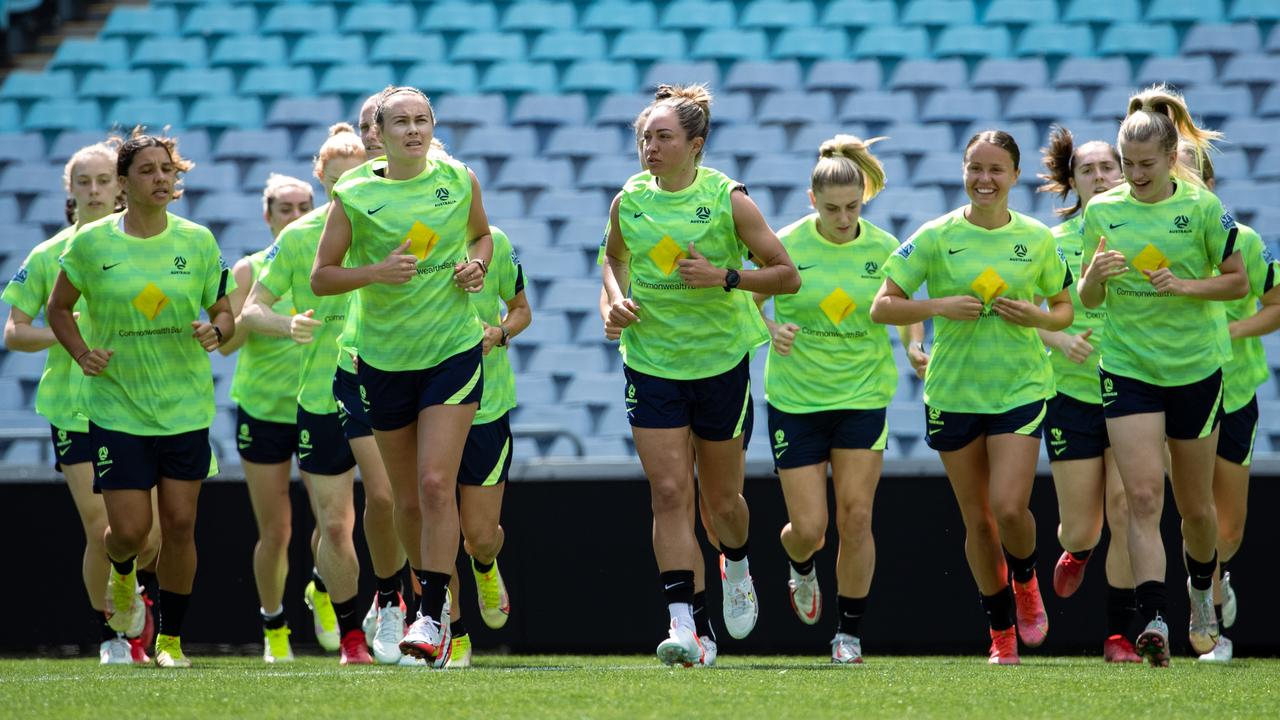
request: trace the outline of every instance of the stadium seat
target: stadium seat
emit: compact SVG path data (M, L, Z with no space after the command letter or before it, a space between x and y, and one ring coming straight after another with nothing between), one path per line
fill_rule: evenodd
M450 60L457 62L484 62L515 61L524 59L527 53L525 39L521 34L489 31L466 32L455 43Z
M1101 121L1093 121L1077 120L1064 125L1072 132L1074 140L1077 145L1094 140L1104 141L1112 145L1116 144L1119 127L1119 123L1111 120Z
M282 66L286 64L285 44L283 38L277 37L247 36L232 36L223 38L215 44L209 63L216 67L224 66L236 68L256 66Z
M239 188L239 171L234 162L209 162L200 164L197 171L185 176L183 180L183 186L189 193L200 195L216 192L230 192ZM180 147L185 155L185 148Z
M1138 0L1114 0L1102 3L1089 0L1070 0L1063 15L1063 20L1067 22L1083 22L1101 25L1108 25L1119 23L1135 22L1140 19L1141 9Z
M207 64L208 58L205 41L199 38L157 37L151 37L143 39L133 55L132 66L136 68L159 70L170 68L201 68Z
M972 0L908 0L902 11L900 22L905 25L922 25L936 27L944 27L952 25L973 25L976 21L976 9Z
M1097 121L1113 120L1117 123L1122 120L1127 110L1129 98L1133 95L1137 88L1120 86L1116 86L1102 89L1094 95L1087 117Z
M774 42L772 57L779 59L818 60L832 60L844 57L848 50L848 37L843 30L833 28L806 27L785 29Z
M420 89L432 97L439 95L471 95L478 91L478 80L476 68L473 64L434 62L432 63L421 63L411 66L404 75L404 83Z
M603 240L603 222L598 218L572 218L563 224L557 234L556 247L574 248L591 252L597 252ZM621 182L613 188L620 187Z
M637 27L652 27L656 22L657 15L653 3L646 0L635 1L627 0L601 0L588 3L583 7L579 27L585 30L619 31Z
M880 214L897 219L905 219L915 214L935 217L947 211L944 192L938 187L908 188L891 186L887 188L874 199L873 204L875 211Z
M655 63L646 71L641 87L647 90L655 90L659 84L682 84L705 83L714 89L720 86L720 71L715 62L670 62L660 61Z
M731 28L735 26L735 3L728 0L675 0L664 7L657 26L669 30L700 31Z
M830 94L822 92L789 91L771 93L765 97L758 115L759 122L763 124L804 124L809 122L815 117L826 118L835 116L835 103ZM785 143L779 143L778 148L782 147Z
M203 96L220 95L229 95L234 93L234 76L229 68L175 68L166 73L159 89L160 95L182 99L190 99Z
M102 123L99 109L93 101L62 98L37 101L27 113L23 129L47 131L60 130L88 130L101 128Z
M485 73L481 82L481 91L486 92L495 92L516 94L521 93L554 93L556 89L556 69L551 63L530 63L523 61L517 62L500 62L492 64Z
M771 126L738 125L720 129L710 135L709 152L751 157L760 154L777 152L784 148L786 143L786 133L781 127Z
M525 94L518 99L513 109L509 122L516 124L548 125L552 126L565 125L581 125L586 124L588 104L584 95L541 95Z
M1224 180L1233 179L1245 179L1250 177L1248 156L1242 148L1232 148L1224 149L1220 145L1217 152L1213 154L1212 159L1216 175ZM1266 179L1258 177L1256 170L1252 178L1256 180Z
M387 65L359 64L333 66L325 71L317 88L321 94L335 94L347 96L357 96L362 99L372 92L389 85L393 85L395 76L392 68ZM311 94L306 91L298 94Z
M983 18L986 23L996 23L1010 25L1028 25L1038 23L1056 22L1059 14L1057 0L993 0L987 8Z
M1229 18L1234 21L1280 21L1280 6L1271 0L1236 0L1232 3Z
M900 59L929 57L929 43L926 29L922 27L907 27L886 26L877 28L873 31L860 33L851 53L854 58Z
M825 6L820 24L824 26L851 28L862 28L876 26L888 26L896 24L897 12L893 0L834 0Z
M915 97L909 92L890 93L886 92L865 92L853 94L846 98L842 104L838 116L841 122L895 122L913 117L917 114Z
M65 210L65 199L62 193L46 192L37 196L29 207L23 220L27 224L61 228L67 224ZM16 223L17 219L15 216L10 222Z
M111 12L105 24L99 32L99 36L104 38L119 37L134 39L150 36L172 36L178 34L178 16L175 8L157 7L123 7L117 6Z
M53 71L35 72L23 70L12 70L7 76L3 85L0 89L0 99L19 101L32 101L42 99L69 98L75 94L75 84L74 75L69 71Z
M511 412L513 431L517 431L521 425L529 425L559 427L573 434L580 440L586 440L591 434L592 425L589 408L583 407L570 407L563 404L540 406L522 402ZM560 361L571 362L576 361L589 363L592 369L588 372L604 372L604 355L597 349L586 349L553 347L549 346L537 349L527 369L565 379L573 376L572 365L554 365ZM569 454L571 445L567 446L560 442L553 442L547 456Z
M1152 57L1144 61L1136 76L1136 82L1141 85L1148 85L1161 82L1166 82L1180 88L1213 84L1217 82L1217 74L1213 59L1205 56L1195 57Z
M1259 50L1262 43L1260 30L1256 23L1239 23L1235 24L1215 23L1195 24L1187 32L1183 39L1181 51L1185 55L1208 54L1218 56L1227 56L1239 53L1253 53Z
M1210 127L1220 126L1221 123L1230 118L1245 117L1252 114L1252 96L1247 87L1218 87L1198 87L1187 90L1184 95L1193 117L1208 119Z
M1252 55L1237 55L1227 61L1222 73L1222 81L1228 84L1271 85L1280 82L1280 56Z
M1223 0L1152 0L1146 12L1146 20L1150 22L1173 22L1190 24L1197 23L1208 23L1221 22L1225 17Z
M301 128L316 126L324 127L327 134L327 128L334 120L342 118L344 114L342 103L335 97L283 97L272 103L266 118L266 125L270 127ZM309 148L309 152L314 152L317 148Z
M496 125L474 127L466 131L453 149L459 157L469 160L474 157L487 159L494 158L503 159L523 154L531 154L537 147L537 135L534 129Z
M693 46L690 57L696 60L716 60L721 61L752 60L767 57L767 42L765 32L757 30L743 30L728 28L707 30L699 35Z
M122 39L77 38L73 37L62 40L46 68L55 70L62 69L81 72L93 69L128 68L128 44Z
M576 278L561 279L553 270L550 274L545 272L540 275L542 279L555 279L540 295L537 307L550 311L561 311L573 314L582 314L589 310L591 315L595 315L595 302L599 295L600 283L598 279ZM581 371L591 371L589 367L568 365L566 367ZM539 274L530 271L531 277L540 278ZM596 348L590 348L593 353Z
M498 13L493 3L485 2L471 2L467 0L449 0L444 2L433 2L428 4L420 20L419 29L431 32L458 33L480 28L498 28Z
M1000 26L961 26L951 25L943 29L934 47L934 54L939 57L956 57L979 58L1008 56L1012 46L1009 30Z
M296 95L313 95L316 88L313 71L306 67L253 67L246 72L240 86L240 93L257 97L274 97Z
M617 405L615 397L619 394L620 388L619 377L611 373L589 373L583 372L574 375L566 387L564 397L569 404L583 404L602 407L612 407Z
M1102 58L1065 58L1059 65L1054 77L1054 87L1065 88L1094 89L1129 85L1132 77L1130 63L1126 58L1120 57Z
M888 139L875 147L877 154L886 155L902 154L909 155L922 155L950 150L954 144L951 129L945 124L922 125L911 122L902 122L889 125L883 132Z
M1273 26L1267 37L1265 48L1268 52L1275 53L1280 53L1280 24L1278 24Z
M791 91L801 86L801 71L800 64L794 61L768 62L740 61L732 66L725 80L725 88L731 91Z
M21 133L6 129L0 136L0 163L33 162L44 159L45 147L44 139L40 135L33 133ZM17 127L18 123L15 121L13 125L6 126L9 128Z
M266 35L296 35L325 34L337 32L337 17L336 10L332 5L304 3L280 3L270 5L266 10L260 32Z
M509 159L503 165L497 176L494 186L498 189L507 190L553 190L573 187L573 175L571 162L563 159L550 160L527 156L517 156Z
M1244 213L1255 213L1265 209L1275 209L1275 197L1280 197L1280 183L1260 183L1230 182L1221 187L1219 194L1226 206Z
M578 61L570 65L564 75L562 85L564 91L575 92L612 93L633 91L637 83L636 67L630 62Z
M166 100L155 98L131 98L117 101L102 117L106 125L124 128L131 128L138 125L144 126L149 132L157 132L166 127L180 128L184 126L181 102L175 99Z
M959 152L942 151L929 153L920 160L911 179L912 183L917 186L924 186L937 185L954 188L962 185L963 153Z
M953 87L964 87L967 82L968 71L964 61L959 59L935 60L916 59L902 61L895 68L888 84L889 90L929 90Z
M183 21L183 34L188 36L217 37L228 35L251 35L257 31L257 16L253 8L244 5L203 4L192 8Z
M520 252L520 260L526 276L526 286L531 280L540 283L539 287L566 279L582 279L586 277L587 267L586 257L582 248L566 248L551 246L523 247ZM548 308L543 297L536 297L538 310L558 313L567 311L574 308ZM555 342L569 342L568 334L563 339ZM598 281L596 291L592 297L599 294Z
M149 97L154 95L154 82L152 73L147 70L90 70L81 84L80 97L96 99L111 99L141 97Z
M574 27L576 19L573 4L569 2L550 2L542 0L519 0L509 5L504 15L501 26L504 30L533 32L570 29Z
M582 32L575 30L566 30L542 33L535 40L529 58L536 61L549 61L568 62L580 60L604 60L606 53L606 45L604 35L599 32Z
M1020 34L1016 49L1016 56L1072 57L1088 57L1094 55L1094 44L1092 32L1086 25L1069 25L1053 23L1040 23L1028 27Z
M387 31L387 33L373 36L369 59L372 63L384 63L402 67L420 62L424 58L435 58L442 59L446 58L445 45L442 35L435 33L424 33ZM412 27L411 23L400 27Z
M865 139L870 137L865 125L854 123L811 123L798 129L794 134L788 149L793 153L816 159L821 144L827 140L841 134L850 134Z
M750 161L743 176L744 182L750 187L763 187L789 190L807 185L814 163L813 159L761 152Z
M858 61L817 61L810 67L804 87L809 90L844 91L880 90L883 82L882 70L879 62L872 60Z
M1098 47L1099 53L1105 55L1150 56L1167 56L1176 54L1178 47L1176 30L1169 24L1122 23L1112 25L1103 31Z
M20 216L18 203L16 197L6 196L0 196L0 222L7 226L15 225L19 223ZM41 197L56 197L51 194L47 194Z
M548 224L542 221L522 218L504 218L499 221L491 218L491 223L500 226L508 235L515 248L520 249L551 246L551 237Z
M614 41L609 57L613 59L642 62L653 62L665 59L678 58L686 55L685 37L681 34L660 30L629 30L621 33Z
M260 197L269 176L273 173L288 176L308 182L312 187L314 195L313 200L315 205L323 204L321 198L322 188L319 182L314 176L314 165L309 161L285 161L277 159L254 162L250 166L240 187L244 192Z
M743 8L738 23L740 27L749 28L776 29L813 26L816 18L815 6L807 0L750 0Z
M494 224L492 218L520 217L525 215L525 205L522 193L514 191L485 190L483 194L483 202L487 216L491 218L490 223Z
M213 150L213 158L218 161L235 160L282 160L288 157L291 142L289 132L283 129L271 129L267 130L255 129L241 130L233 129L225 132L221 135Z
M599 125L617 125L630 129L639 112L651 101L653 95L647 95L627 93L617 93L604 96L599 103L592 121ZM717 98L715 110L716 115L720 114L720 98Z
M373 40L379 36L390 36L411 31L415 26L415 17L414 8L407 4L381 4L371 7L355 3L343 18L338 29L344 33L357 33L362 35L368 40ZM424 47L420 53L430 56L436 53L428 53ZM441 43L440 55L442 55L443 43Z
M1011 120L1037 120L1047 122L1062 118L1081 117L1084 113L1084 100L1080 91L1072 89L1053 90L1049 89L1027 89L1016 92L1011 98L1004 114Z
M186 123L189 128L252 128L261 127L263 111L260 101L251 98L235 97L205 97L197 100L188 114Z
M1017 89L1042 87L1048 84L1048 68L1043 58L1031 57L1032 58L1012 59L991 58L981 61L975 69L971 84L976 89Z
M598 156L615 156L623 151L620 134L615 129L570 125L561 125L552 131L542 154L546 157L592 158Z
M201 223L210 223L214 222L225 223L239 221L261 221L263 211L261 198L237 192L214 192L201 197L196 204L194 215Z
M572 342L570 321L566 313L547 311L539 307L537 321L531 324L520 336L519 343L536 347L543 345L567 345ZM545 271L549 274L554 273L552 269L536 267L526 262L522 253L521 262L527 279L535 277L535 273ZM522 396L527 384L517 383ZM524 380L527 375L521 373L520 380ZM530 294L526 289L526 295Z
M1253 174L1253 179L1262 182L1271 182L1280 181L1280 145L1275 145L1264 151L1258 159ZM1219 176L1228 177L1234 176L1224 169L1224 164L1219 159L1215 159L1215 171Z
M625 181L640 170L638 159L633 156L629 158L623 157L597 157L587 159L576 185L581 189L594 189L608 191L617 191Z
M307 35L299 39L292 52L291 63L318 67L319 71L332 66L349 63L366 57L367 51L365 42L359 35L339 34Z
M1269 118L1280 117L1280 82L1265 93L1258 107L1258 115Z
M496 95L476 95L472 96L453 95L442 98L435 106L438 124L459 126L493 124L504 124L506 120L507 106L504 97Z

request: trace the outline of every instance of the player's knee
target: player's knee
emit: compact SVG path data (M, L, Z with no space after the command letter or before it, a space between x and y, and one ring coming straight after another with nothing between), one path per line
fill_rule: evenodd
M851 507L841 511L837 520L839 533L843 542L851 542L859 545L871 536L872 513L870 507Z
M428 507L438 506L443 503L454 498L457 492L455 479L437 471L429 470L420 476L420 496Z
M661 514L679 512L687 512L690 498L688 489L682 481L656 479L651 482L651 501L652 509L655 514ZM710 512L715 512L713 508L708 508Z
M1149 488L1133 488L1127 495L1128 516L1133 521L1145 523L1158 522L1163 509L1163 493L1160 488L1153 487Z

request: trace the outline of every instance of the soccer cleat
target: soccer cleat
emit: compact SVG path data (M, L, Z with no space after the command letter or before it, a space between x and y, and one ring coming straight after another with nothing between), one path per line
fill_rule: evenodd
M1015 602L1017 632L1024 644L1032 648L1040 646L1044 641L1049 629L1049 625L1038 584L1038 579L1034 574L1028 582L1022 583L1016 581L1012 582Z
M656 653L659 660L670 666L679 665L690 667L701 662L703 655L703 648L699 639L694 630L681 624L678 620L673 618L671 622L668 637L657 646Z
M472 649L470 635L463 635L461 636L454 636L451 641L450 656L445 666L446 669L465 669L471 667L471 661Z
M368 611L362 621L362 629L365 635L366 645L372 649L376 633L379 612L377 602L378 597L375 591L373 601Z
M372 644L373 654L379 664L398 664L402 656L399 645L405 634L405 610L396 604L378 609L374 639Z
M129 646L130 650L131 661L135 664L149 664L151 660L146 651L146 646L141 637L137 638L127 638L126 640Z
M133 663L131 652L131 644L123 638L117 637L110 640L103 641L100 646L100 665L128 665Z
M718 653L718 649L716 641L710 636L705 635L698 637L703 649L702 656L696 666L701 667L711 667L715 665Z
M1003 630L990 630L991 644L988 662L994 665L1015 665L1020 664L1017 645L1018 639L1015 629L1011 627Z
M1220 585L1223 600L1222 605L1222 626L1225 628L1230 628L1234 625L1237 615L1237 597L1231 584L1231 576L1230 571L1222 574Z
M131 606L130 627L125 632L126 638L139 638L144 634L149 614L145 597L143 594L143 588L138 585L135 599Z
M341 637L340 665L373 664L373 659L370 655L364 640L363 630L354 629L349 631Z
M1220 632L1214 607L1212 588L1204 590L1197 590L1191 584L1188 577L1187 588L1190 604L1190 610L1189 641L1195 653L1202 654L1211 652L1219 639Z
M154 663L159 668L191 668L191 662L182 652L180 637L158 634L156 640Z
M863 664L863 659L860 638L844 633L837 633L831 642L831 663L836 664Z
M267 663L286 663L293 662L295 658L289 641L290 629L286 625L279 628L269 629L264 629L264 645L263 660Z
M1142 659L1127 638L1118 634L1108 637L1104 643L1104 660L1109 663L1141 663Z
M495 629L502 628L508 620L510 611L510 602L508 592L499 570L496 559L487 573L476 572L473 561L472 568L477 588L477 599L481 617L488 628Z
M306 605L313 613L313 627L318 642L325 651L337 651L340 644L336 615L332 605L331 599L328 593L317 590L314 580L307 584L304 593L304 601Z
M136 566L136 560L128 574L122 575L117 572L113 565L110 570L106 598L106 613L108 626L118 632L126 633L132 630L134 636L139 635L145 619L141 614L142 609L135 606L139 602Z
M442 614L446 621L442 624L434 618L423 616L419 614L398 645L401 653L431 662L435 666L444 666L448 662L450 639L447 610Z
M144 627L139 637L142 647L153 647L156 633L156 627L155 616L153 610L153 600L144 592L142 597L146 610L144 621Z
M1233 655L1233 643L1228 637L1220 637L1212 650L1199 656L1197 661L1207 663L1227 663L1231 662Z
M1139 655L1145 657L1153 667L1168 667L1169 661L1168 627L1162 617L1158 616L1150 621L1142 633L1138 636L1135 649Z
M803 624L812 625L817 623L821 615L822 607L822 594L816 578L816 568L807 575L801 575L793 567L789 565L790 578L788 584L791 605L797 616Z
M722 553L720 559L720 566L722 585L724 622L730 635L736 639L742 639L748 636L756 624L759 610L752 579L749 573L743 581L735 584L729 583L726 578L725 568L726 560Z
M1055 565L1053 577L1053 586L1056 594L1062 598L1067 598L1074 594L1081 585L1086 567L1092 554L1083 561L1077 560L1070 552L1064 551Z

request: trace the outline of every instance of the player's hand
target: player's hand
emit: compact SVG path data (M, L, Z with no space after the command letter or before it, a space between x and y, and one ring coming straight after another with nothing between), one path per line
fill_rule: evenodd
M992 310L1006 321L1024 327L1037 328L1041 327L1045 319L1045 313L1039 306L1024 300L1018 300L1002 297L997 297L992 302Z
M929 354L916 346L913 342L908 348L907 353L909 361L913 370L918 378L924 379L930 358Z
M408 253L410 241L406 240L394 250L382 261L373 266L374 281L382 284L399 285L406 283L416 276L418 259L415 255Z
M214 325L208 322L195 320L191 324L193 331L192 335L202 346L208 352L212 352L217 349L221 343L217 335L214 330Z
M1062 345L1061 349L1069 360L1077 364L1083 364L1094 351L1094 347L1088 340L1093 333L1093 329L1089 329L1078 335L1067 335L1067 339Z
M107 367L114 351L107 349L92 349L75 360L86 376L97 376L103 372Z
M1127 262L1123 254L1113 250L1106 250L1106 237L1101 237L1096 251L1085 273L1084 280L1088 284L1098 286L1105 285L1108 280L1123 274L1128 271Z
M490 326L486 324L484 327L482 341L482 354L487 356L493 348L501 342L502 336L502 332L500 328L495 326Z
M454 281L457 286L467 292L476 293L480 292L483 288L485 276L485 271L479 261L469 260L464 262L456 264L454 270Z
M982 301L975 297L967 295L958 295L937 299L938 309L936 314L951 320L964 321L978 320L984 307Z
M315 328L321 326L324 322L314 319L314 309L309 309L304 312L292 315L290 325L290 336L297 344L307 344L313 341Z
M1175 295L1181 295L1185 294L1185 288L1183 280L1175 276L1171 270L1167 268L1161 268L1154 271L1143 271L1154 288L1158 291Z
M640 322L639 314L640 310L639 306L630 298L623 298L610 305L609 316L606 322L606 328L611 324L620 331L633 323Z
M611 341L616 341L620 339L622 328L614 323L610 320L606 319L604 326L604 332L606 340Z
M800 327L793 323L775 323L770 327L771 341L771 348L780 355L789 355Z
M687 286L694 288L703 288L724 287L727 274L725 269L714 266L702 255L697 251L693 243L688 244L688 257L677 262L677 267L682 280Z

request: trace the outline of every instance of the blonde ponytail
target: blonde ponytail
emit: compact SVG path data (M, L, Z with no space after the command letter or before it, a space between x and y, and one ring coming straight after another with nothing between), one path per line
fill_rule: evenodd
M811 174L811 190L816 193L833 186L860 186L862 202L867 202L885 188L886 180L883 165L870 151L870 146L888 138L880 137L863 140L853 135L841 134L823 142L819 149L819 158Z
M313 161L313 175L323 183L325 165L331 160L337 157L357 157L362 160L367 156L364 146L359 136L351 124L344 122L339 122L330 126L329 135L319 150Z
M1144 90L1130 98L1126 115L1119 132L1119 142L1144 142L1155 140L1163 152L1176 153L1181 140L1194 148L1196 158L1205 157L1213 148L1213 142L1222 139L1222 133L1202 128L1196 125L1182 96L1166 84L1158 84ZM1200 176L1199 170L1179 161L1170 170L1174 177L1202 187L1204 183Z

